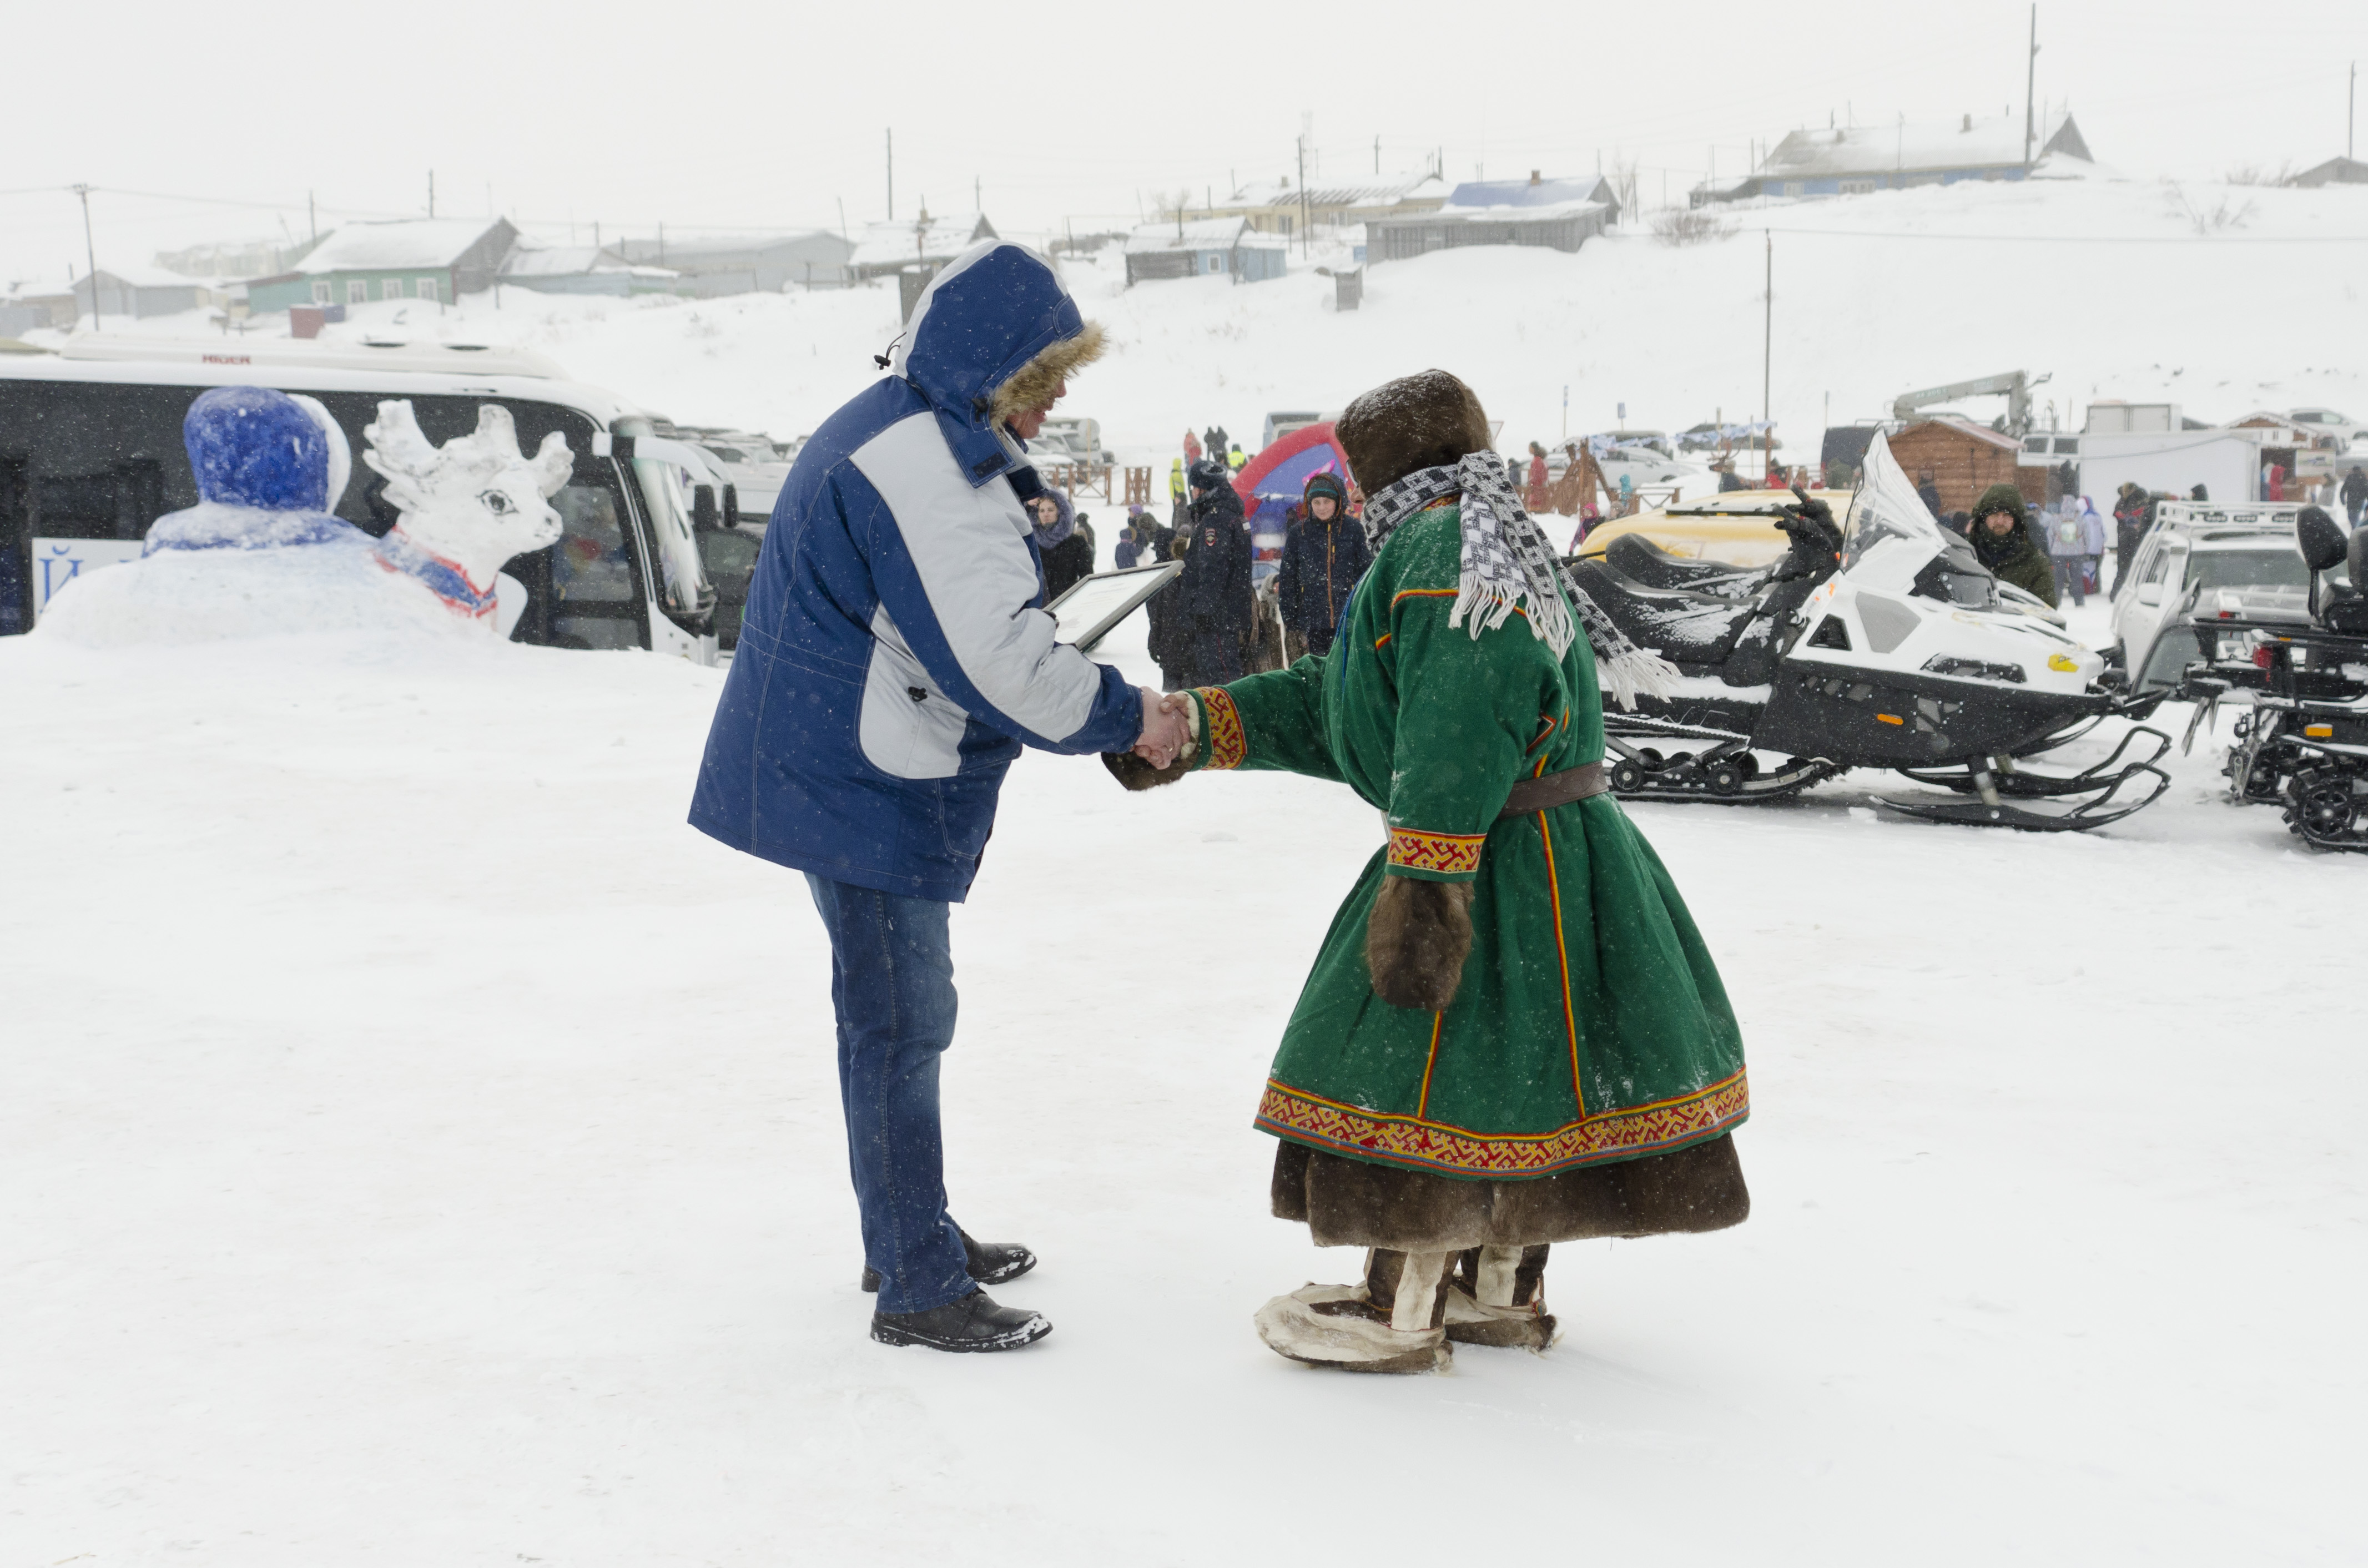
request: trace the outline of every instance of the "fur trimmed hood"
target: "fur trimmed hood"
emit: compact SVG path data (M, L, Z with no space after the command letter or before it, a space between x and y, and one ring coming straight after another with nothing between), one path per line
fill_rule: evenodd
M928 401L965 477L973 488L1026 462L1023 451L1003 427L1006 412L1041 404L1063 376L1099 352L1100 334L1088 324L1046 260L1020 245L989 239L977 243L938 271L922 292L891 352L880 357L889 372L906 381Z
M1050 403L1064 381L1100 357L1107 344L1101 324L1088 321L1077 335L1056 341L1041 351L992 392L992 417L997 425L1030 409Z

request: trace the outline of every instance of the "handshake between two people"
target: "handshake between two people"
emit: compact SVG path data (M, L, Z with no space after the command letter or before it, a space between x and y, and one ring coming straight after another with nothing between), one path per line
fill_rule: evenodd
M1143 707L1143 725L1137 740L1128 753L1103 753L1103 763L1121 785L1133 791L1149 789L1179 778L1189 767L1194 744L1189 716L1189 699L1178 693L1163 694L1139 687Z

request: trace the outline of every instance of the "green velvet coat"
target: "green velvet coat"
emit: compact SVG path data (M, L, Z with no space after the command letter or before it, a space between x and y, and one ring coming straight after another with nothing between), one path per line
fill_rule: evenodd
M1514 781L1602 760L1601 696L1584 635L1558 660L1519 613L1477 637L1448 621L1459 583L1460 518L1452 506L1416 515L1399 527L1353 594L1342 635L1326 656L1196 692L1201 737L1194 767L1283 769L1341 782L1386 816L1388 835L1339 909L1285 1031L1255 1122L1278 1137L1351 1158L1470 1179L1523 1179L1679 1149L1727 1133L1748 1114L1741 1038L1712 960L1660 860L1611 795L1500 819ZM1439 1015L1391 1006L1373 994L1364 954L1367 920L1385 875L1474 882L1474 946L1452 1006Z

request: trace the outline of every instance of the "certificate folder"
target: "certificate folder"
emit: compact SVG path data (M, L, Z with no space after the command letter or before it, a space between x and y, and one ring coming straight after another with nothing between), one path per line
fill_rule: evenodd
M1076 581L1047 607L1056 619L1056 639L1088 652L1110 631L1183 571L1182 562L1169 562L1091 574Z

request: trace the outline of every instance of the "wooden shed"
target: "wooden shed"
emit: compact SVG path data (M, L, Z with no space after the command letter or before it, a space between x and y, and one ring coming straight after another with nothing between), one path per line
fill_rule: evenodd
M2044 501L2045 468L2020 466L2021 443L2018 438L1965 420L1945 416L1918 423L1889 437L1890 452L1912 481L1919 481L1929 472L1940 496L1941 512L1969 511L1979 494L1994 483L2014 484L2030 503Z

